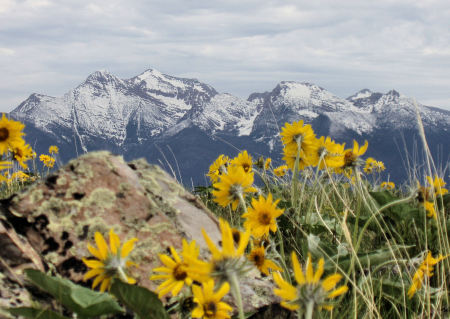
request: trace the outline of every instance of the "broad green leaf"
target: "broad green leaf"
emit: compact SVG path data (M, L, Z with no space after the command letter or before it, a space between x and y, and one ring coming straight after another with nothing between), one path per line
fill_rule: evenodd
M381 214L388 216L397 222L401 222L409 220L413 218L419 218L419 209L413 206L408 203L399 203L392 206L383 210ZM381 207L394 202L401 199L395 196L391 192L387 191L382 191L380 192L370 192L370 194Z
M21 316L25 318L36 319L70 319L53 311L48 309L42 309L27 307L18 307L16 308L10 308L6 309L8 312L15 316Z
M145 288L134 285L131 285L118 280L115 280L111 288L110 292L115 296L129 308L135 312L139 317L141 319L168 319L169 317L162 303L156 294Z
M118 304L109 294L97 292L92 290L75 284L69 280L61 278L49 276L37 270L31 269L27 269L25 272L29 280L38 287L52 295L57 301L70 310L85 318L94 317L107 314L111 314L121 312L122 308Z
M376 266L388 261L393 260L393 258L391 250L387 248L383 248L385 249L380 249L365 253L358 253L358 258L359 262L363 268ZM336 256L332 259L338 260L339 266L345 269L350 265L351 260L351 256L344 257L339 258ZM393 245L392 248L394 254L401 249L406 249L414 246L409 246ZM327 263L324 269L331 269L335 267L331 263Z

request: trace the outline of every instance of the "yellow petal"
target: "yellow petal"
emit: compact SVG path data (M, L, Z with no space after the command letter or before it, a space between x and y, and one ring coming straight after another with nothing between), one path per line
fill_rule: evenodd
M108 288L109 289L110 284L111 280L110 276L109 278L105 278L102 283L100 287L100 291L103 292Z
M91 278L99 275L104 272L104 269L100 268L95 268L90 270L84 275L83 280L87 280L91 279Z
M221 218L219 221L220 223L220 227L222 234L222 250L224 255L230 257L234 255L234 243L231 229L229 225L226 221Z
M323 273L324 269L324 260L322 257L319 261L316 271L316 273L314 275L313 282L316 283L319 281Z
M308 283L312 283L314 279L314 276L312 262L311 254L309 252L308 255L306 266L306 282Z
M98 250L94 247L92 245L88 244L87 247L89 252L95 257L100 260L103 260L102 256Z
M222 299L229 291L230 290L230 286L229 286L228 282L224 282L226 283L223 283L219 290L216 292L215 296L217 299L218 300Z
M364 154L367 150L368 146L368 141L366 140L364 145L360 148L358 154L356 155L360 156Z
M106 242L104 238L100 232L95 232L95 241L98 248L99 253L101 257L101 260L106 260L108 256L108 247Z
M111 227L109 234L110 247L112 254L117 255L118 248L120 247L120 240L117 234L116 235Z
M202 306L200 305L202 304L198 304L198 306L193 310L191 314L193 318L202 318L204 314L204 311ZM195 303L195 300L194 301Z
M104 268L104 263L98 260L87 259L83 258L82 260L85 264L87 267L92 268Z
M211 252L213 259L220 259L221 255L220 251L218 249L207 234L204 230L205 229L202 229L202 233L205 240Z
M135 242L139 241L138 240L137 238L133 238L129 240L123 245L123 246L121 250L121 258L126 258L133 249L134 247Z
M305 283L305 280L303 272L300 264L298 260L297 256L294 251L293 251L291 255L294 272L295 277L298 284L300 284L300 285Z
M172 292L172 296L176 296L180 292L184 285L184 281L178 281L174 286L171 292Z
M337 283L341 280L342 276L341 275L336 273L329 276L322 282L322 286L325 291L329 291L335 287Z
M176 263L181 263L181 260L175 249L171 246L169 248L174 259Z
M251 234L248 230L244 233L241 233L241 237L239 243L239 245L236 252L236 256L240 256L243 255L244 252L248 245L249 240L251 235Z
M100 274L102 275L97 276L93 282L92 287L94 290L96 286L106 278L106 274L104 273Z
M165 265L171 269L172 269L178 264L168 256L166 255L161 254L159 255L160 259L164 264Z
M341 286L329 294L328 295L327 297L331 299L336 297L342 294L343 294L348 291L348 287L344 285L342 286Z

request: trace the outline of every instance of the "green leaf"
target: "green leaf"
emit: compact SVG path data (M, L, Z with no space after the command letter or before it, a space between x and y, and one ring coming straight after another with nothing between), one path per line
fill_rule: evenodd
M134 285L131 285L118 280L115 280L111 288L110 292L115 296L129 308L135 312L139 317L141 319L168 319L169 317L162 303L156 294L145 288Z
M450 207L450 194L446 194L442 196L442 198L441 200L441 196L437 196L436 202L438 206L438 209L441 210L442 208L442 204L443 204L445 209L449 209Z
M107 314L111 314L121 312L122 308L118 304L109 294L97 292L92 290L75 284L69 280L61 278L49 276L37 270L31 269L27 269L25 272L29 280L38 287L52 295L57 301L70 310L82 317L94 317Z
M26 318L35 319L70 319L53 311L48 309L42 309L27 307L18 307L16 308L10 308L6 309L8 312L15 316L21 316Z
M383 248L385 249L380 249L365 253L358 253L358 258L359 262L363 268L372 267L379 265L388 261L393 260L392 251L388 248ZM339 266L345 269L350 265L351 261L351 256L340 258L338 261ZM394 254L401 249L406 249L415 246L392 245L392 250ZM324 267L328 270L335 267L330 263ZM332 257L335 261L339 258L336 257Z
M413 218L419 218L419 209L413 206L408 203L402 203L394 204L394 205L382 211L382 214L388 216L397 222L402 222L410 220ZM370 194L381 207L394 202L401 199L395 196L391 192L387 191L382 191L380 192L370 192Z

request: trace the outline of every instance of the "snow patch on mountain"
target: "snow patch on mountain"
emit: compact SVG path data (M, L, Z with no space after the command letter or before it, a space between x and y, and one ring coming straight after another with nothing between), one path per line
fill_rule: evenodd
M224 131L235 132L240 136L245 135L249 135L253 126L254 120L258 114L257 111L257 103L246 101L240 98L239 98L226 93L222 94L218 94L211 99L208 103L205 103L199 111L192 116L192 123L204 130L214 133Z

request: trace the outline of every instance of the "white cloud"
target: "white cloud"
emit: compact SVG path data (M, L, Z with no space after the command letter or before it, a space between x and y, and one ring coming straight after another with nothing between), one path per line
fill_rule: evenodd
M13 93L23 98L33 92L55 95L61 95L84 80L92 71L105 68L125 79L152 67L169 74L193 76L216 87L220 91L225 91L245 97L252 92L270 90L281 80L312 81L340 96L345 97L364 87L377 91L385 91L394 88L421 101L436 101L443 104L435 105L450 108L448 88L450 68L450 28L450 5L445 1L404 0L348 1L321 0L317 1L225 0L209 2L202 1L164 0L141 1L99 0L93 2L89 0L32 0L22 1L0 0L0 73L0 111L12 110L9 97Z

